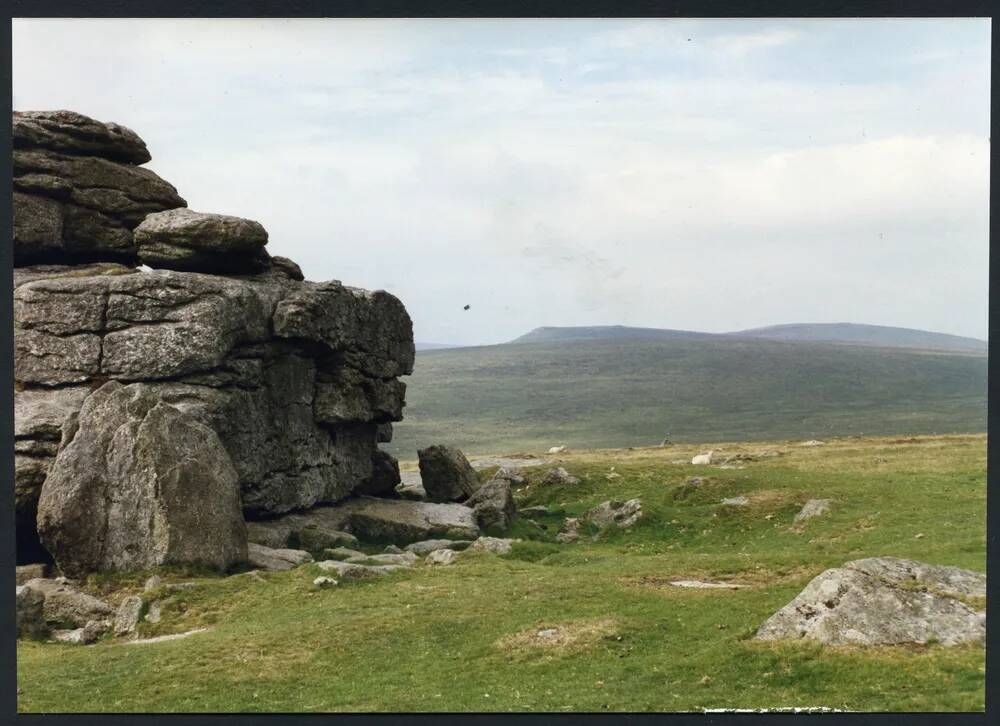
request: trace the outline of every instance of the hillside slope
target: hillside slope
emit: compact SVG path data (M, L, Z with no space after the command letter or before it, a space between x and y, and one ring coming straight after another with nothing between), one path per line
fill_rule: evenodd
M520 344L421 352L408 385L405 420L396 426L394 441L385 448L401 458L414 459L416 448L443 441L480 453L517 449L537 451L559 443L581 448L656 445L668 434L673 441L758 440L772 438L820 438L833 435L980 432L985 430L987 356L920 352L908 350L716 337L700 340L604 340L557 344Z

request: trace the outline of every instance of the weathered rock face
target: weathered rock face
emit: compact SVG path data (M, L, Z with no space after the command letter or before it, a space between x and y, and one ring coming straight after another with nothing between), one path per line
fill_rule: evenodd
M16 482L19 562L46 560L34 527L37 503L67 427L75 428L79 411L93 391L109 380L145 384L151 397L216 433L236 473L242 509L248 518L265 517L336 501L367 485L382 492L393 477L394 462L377 452L377 442L391 439L391 422L401 420L405 387L396 377L413 372L412 321L394 296L328 283L305 282L296 263L264 252L267 233L259 224L238 218L189 212L173 187L136 164L150 159L144 143L132 131L67 112L41 112L15 115L15 275ZM141 272L132 266L141 260L153 268L177 268Z
M812 580L796 598L766 621L759 629L756 637L763 640L806 638L833 645L878 645L938 642L946 646L985 639L985 576L971 571L882 556L849 562L842 567L827 570Z
M418 451L420 474L427 497L434 502L461 501L472 495L480 486L478 475L461 451L451 447L436 445Z
M142 383L125 386L112 380L90 395L82 406L73 434L68 434L43 486L38 506L37 524L41 540L63 572L72 576L95 570L140 569L168 563L200 563L223 568L246 559L246 532L241 511L236 473L216 433L192 417L165 403L154 388Z
M116 124L105 124L69 111L15 113L13 120L14 154L14 263L18 265L46 262L135 261L137 252L132 232L149 213L186 206L176 189L151 171L137 166L151 159L144 143L133 131Z

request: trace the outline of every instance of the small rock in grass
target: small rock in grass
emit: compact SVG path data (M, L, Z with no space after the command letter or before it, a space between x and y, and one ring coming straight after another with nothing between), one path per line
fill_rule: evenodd
M335 586L339 583L336 579L326 576L317 576L313 581L314 586L321 589L326 588L331 586Z
M404 550L393 544L389 544L384 550L385 553L392 554L402 554Z
M116 635L123 635L134 631L139 621L143 603L142 598L138 596L128 596L121 603L116 613L114 623L114 631Z
M521 541L516 539L509 539L490 537L481 537L474 541L469 549L475 551L484 551L499 555L505 555L510 553L514 542Z
M794 519L794 523L798 523L807 519L825 514L829 511L832 503L832 499L810 499L804 505Z
M248 560L250 564L259 569L276 571L287 570L312 561L312 556L304 550L284 549L274 549L253 543L248 543Z
M728 506L741 507L749 506L749 500L746 496L740 495L735 497L722 499L721 504Z
M363 552L345 547L337 547L335 548L325 549L322 554L325 559L342 560L347 560L353 558L367 558L368 556Z
M580 539L580 528L583 522L578 518L566 518L560 530L555 537L556 541L562 543L569 543L574 542Z
M554 484L567 484L571 485L579 483L579 479L571 474L563 467L557 467L548 472L542 481L543 484L553 485Z
M529 516L527 517L542 516L549 514L549 510L547 506L530 506L519 510L520 515Z
M146 580L144 587L144 591L148 592L153 590L159 587L162 583L162 579L158 575L153 575Z
M162 618L162 606L160 601L155 601L150 604L145 617L145 620L151 623L159 623Z
M405 551L414 553L419 556L424 556L436 550L443 549L450 549L456 551L460 551L466 549L472 544L472 540L431 539L413 543L405 547Z
M425 563L432 565L448 565L453 563L457 555L455 551L448 549L439 549L431 552L425 559Z

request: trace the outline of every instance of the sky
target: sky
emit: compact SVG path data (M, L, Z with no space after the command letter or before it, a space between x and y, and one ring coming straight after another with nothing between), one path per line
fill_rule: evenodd
M419 342L484 345L509 340L539 326L627 325L721 332L789 322L854 322L911 327L982 338L987 336L990 23L989 19L717 20L14 19L13 29L13 98L15 110L69 109L135 129L154 157L148 166L179 189L191 209L258 219L269 231L269 252L297 260L308 278L389 291L405 302Z

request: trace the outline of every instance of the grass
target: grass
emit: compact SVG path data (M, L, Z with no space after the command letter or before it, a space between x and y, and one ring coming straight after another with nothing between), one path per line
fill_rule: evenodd
M394 441L384 447L399 458L413 458L418 448L444 441L472 454L566 444L573 448L657 446L668 433L676 443L921 433L986 432L986 356L853 346L756 340L702 340L606 340L508 345L419 352L408 386L405 420L395 426Z
M161 623L142 623L144 636L210 627L187 639L148 645L125 645L108 638L89 648L22 641L18 644L19 709L26 712L397 711L695 711L707 708L824 707L864 711L981 711L984 706L985 658L981 645L856 648L753 641L755 629L823 569L866 556L891 555L985 571L985 436L842 439L811 449L784 442L720 447L731 453L777 448L785 455L732 469L675 464L700 450L694 446L573 452L560 456L560 463L582 480L576 486L540 484L547 467L529 471L529 482L517 495L522 506L544 504L563 513L537 518L545 530L521 520L515 530L523 539L508 556L464 552L451 567L416 567L373 582L345 582L324 591L312 588L316 566L255 578L171 571L164 581L195 581L199 587L168 594ZM552 541L563 516L574 516L605 499L642 498L644 517L633 529L571 546ZM145 573L92 579L88 587L113 600L140 589ZM831 513L794 528L791 520L806 498L833 498ZM672 579L713 579L744 585L732 590L686 590L668 585ZM752 501L746 509L721 507L718 500L742 494ZM684 487L692 474L704 478L701 487ZM545 628L558 631L555 638L538 637Z

